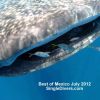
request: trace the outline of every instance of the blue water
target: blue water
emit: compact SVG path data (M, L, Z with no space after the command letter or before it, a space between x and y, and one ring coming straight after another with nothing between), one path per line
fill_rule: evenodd
M37 71L23 76L21 76L9 78L0 77L0 100L90 100L99 100L100 98L100 52L97 52L96 50L88 48L85 48L77 53L71 57L62 61L61 61L54 65L48 68ZM38 83L39 81L46 82L58 81L61 82L75 82L88 81L92 82L92 86L88 88L87 88L83 91L55 91L57 92L48 91L48 92L42 88L38 87ZM97 39L92 45L96 46L100 46L100 39Z

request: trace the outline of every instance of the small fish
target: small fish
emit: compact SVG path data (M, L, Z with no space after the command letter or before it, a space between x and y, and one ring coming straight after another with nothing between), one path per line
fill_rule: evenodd
M100 51L100 47L98 47L94 48L98 51Z
M66 44L62 43L63 44L57 44L59 45L57 46L65 51L69 52L74 50L74 48Z
M50 57L49 53L51 52L41 52L39 51L33 54L30 54L30 57L34 56L33 55L44 58Z
M78 40L79 38L80 37L75 37L70 40L71 42L74 41Z
M57 45L55 44L50 44L54 47L57 47Z
M94 49L100 52L100 47L90 46L88 46L89 48Z

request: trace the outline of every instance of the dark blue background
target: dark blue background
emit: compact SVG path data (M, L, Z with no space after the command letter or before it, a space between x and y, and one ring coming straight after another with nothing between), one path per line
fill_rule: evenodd
M99 100L100 98L100 52L97 51L93 49L87 48L85 48L69 58L59 62L56 64L48 68L37 71L23 76L14 77L10 78L0 77L0 100L90 100ZM87 88L86 87L84 91L57 91L55 92L47 91L42 88L38 87L38 83L39 81L46 82L58 81L61 82L70 82L74 81L75 82L88 81L92 82L92 87ZM100 39L97 39L92 45L96 46L100 46Z

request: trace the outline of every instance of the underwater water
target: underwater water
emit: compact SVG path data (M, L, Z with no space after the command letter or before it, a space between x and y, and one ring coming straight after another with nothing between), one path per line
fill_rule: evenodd
M100 97L100 91L99 93L100 87L100 52L99 52L94 49L93 49L87 47L69 58L59 62L52 66L48 68L37 71L34 72L23 76L13 77L8 78L2 77L0 77L0 100L39 100L55 100L55 98L58 100L90 100L88 99L94 100L98 100ZM83 91L47 91L42 88L41 89L38 85L38 82L53 82L51 81L68 82L76 82L87 81L92 82L92 86L88 88L87 88ZM98 38L95 42L90 45L96 46L100 46L100 38Z

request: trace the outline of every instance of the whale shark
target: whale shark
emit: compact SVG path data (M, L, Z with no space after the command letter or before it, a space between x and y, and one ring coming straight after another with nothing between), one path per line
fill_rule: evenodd
M35 71L44 68L48 67L64 59L68 59L68 58L84 48L89 46L95 40L100 37L100 1L98 0L70 0L72 1L66 0L57 0L57 4L54 0L36 0L30 0L32 1L22 0L17 1L15 0L1 0L0 2L2 2L0 6L0 59L0 76L14 76L21 75Z

